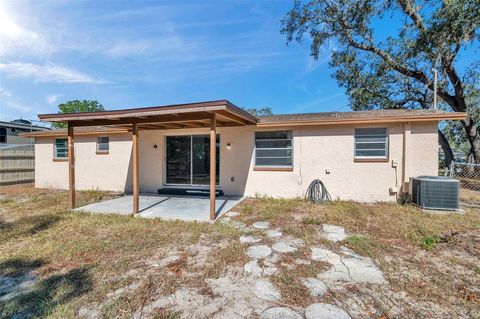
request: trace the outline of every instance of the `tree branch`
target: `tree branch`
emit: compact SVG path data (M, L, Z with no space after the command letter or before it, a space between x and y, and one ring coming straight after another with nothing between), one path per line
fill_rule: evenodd
M371 44L363 44L358 42L354 40L350 33L344 32L345 37L351 46L360 50L374 53L380 57L395 70L400 73L404 75L418 80L425 85L431 90L433 91L433 84L430 80L422 71L416 70L412 70L399 63L392 58L386 51L384 51L370 43ZM437 94L448 104L456 111L460 111L458 104L455 100L455 97L451 95L441 87L437 87Z
M398 0L399 3L402 9L412 20L419 30L423 33L427 30L426 29L422 19L418 12L415 9L413 5L410 0Z

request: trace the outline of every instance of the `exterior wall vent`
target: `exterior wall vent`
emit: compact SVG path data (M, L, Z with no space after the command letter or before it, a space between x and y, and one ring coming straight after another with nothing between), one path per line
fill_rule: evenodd
M412 203L422 208L438 210L459 210L459 181L450 177L434 176L420 176L418 177L410 178L410 193L412 197Z

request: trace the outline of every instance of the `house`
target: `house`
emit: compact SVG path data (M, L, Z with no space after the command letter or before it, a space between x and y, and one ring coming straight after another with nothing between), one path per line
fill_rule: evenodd
M438 122L442 120L462 120L466 114L429 110L386 110L355 112L338 112L278 115L255 117L226 100L86 113L56 114L43 114L38 117L45 121L68 123L68 129L29 133L24 136L35 137L35 186L43 188L71 189L71 205L75 206L74 189L97 189L133 192L133 211L138 213L138 193L143 192L165 192L189 189L208 190L210 195L210 217L214 218L216 193L220 191L227 195L253 196L257 194L285 198L302 197L312 180L321 179L333 198L371 202L376 201L393 201L400 193L408 191L408 179L415 175L438 175Z
M51 129L46 127L36 125L32 125L30 121L22 119L17 119L9 122L5 121L0 121L0 146L7 144L13 144L17 145L22 144L30 144L34 141L31 138L19 136L20 133L30 132L45 131Z

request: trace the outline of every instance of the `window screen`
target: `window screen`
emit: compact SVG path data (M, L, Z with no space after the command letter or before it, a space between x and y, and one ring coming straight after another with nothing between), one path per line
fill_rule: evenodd
M355 131L355 158L387 158L388 154L388 143L387 128L356 128Z
M268 131L264 132L255 132L255 166L260 166L291 167L293 163L292 156L292 131Z
M110 152L109 151L109 137L97 137L97 152L106 153Z
M63 159L68 157L68 148L67 139L56 139L55 142L55 158L58 159Z

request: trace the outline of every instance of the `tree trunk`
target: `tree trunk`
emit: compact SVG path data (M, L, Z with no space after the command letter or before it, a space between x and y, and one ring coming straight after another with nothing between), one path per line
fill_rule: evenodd
M447 139L441 130L438 130L438 140L443 152L445 157L446 167L450 167L451 162L455 159L454 158L453 152L451 148Z
M471 148L469 156L470 157L470 161L476 162L480 161L480 135L476 124L472 118L468 115L467 114L467 119L463 122L466 133L467 138L470 144Z

